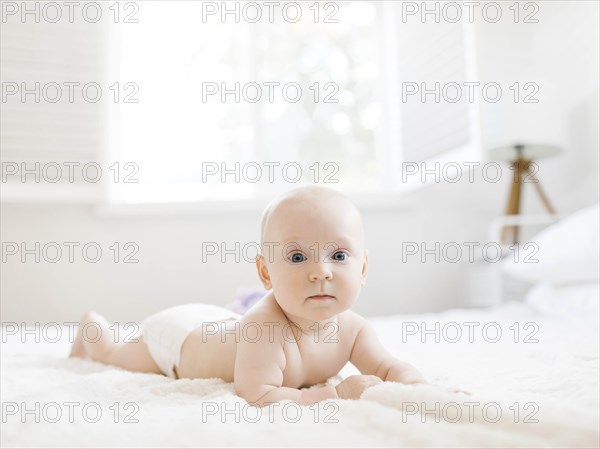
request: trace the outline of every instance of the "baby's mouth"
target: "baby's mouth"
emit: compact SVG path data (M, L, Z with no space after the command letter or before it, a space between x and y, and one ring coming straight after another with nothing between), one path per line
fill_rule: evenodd
M319 295L314 295L309 297L308 299L319 300L317 301L331 300L335 299L335 297L331 295L323 294L317 294Z

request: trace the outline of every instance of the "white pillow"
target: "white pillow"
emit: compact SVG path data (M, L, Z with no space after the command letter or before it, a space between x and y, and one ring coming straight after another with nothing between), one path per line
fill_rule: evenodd
M505 272L518 279L534 283L544 281L550 281L556 284L565 284L579 282L591 282L600 280L600 214L599 205L595 204L579 211L546 228L523 244L532 243L537 246L530 245L526 250L520 249L516 263L513 251L502 263L502 268Z
M525 303L538 312L544 315L552 316L580 323L588 323L599 325L600 313L600 283L584 283L560 286L555 286L548 282L543 282L535 285L528 291L524 299Z

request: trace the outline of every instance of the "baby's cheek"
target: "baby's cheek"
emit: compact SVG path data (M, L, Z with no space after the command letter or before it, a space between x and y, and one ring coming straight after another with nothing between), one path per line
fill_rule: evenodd
M349 270L345 272L340 275L340 279L345 287L350 290L360 289L363 280L361 270L355 270L357 269L351 271Z

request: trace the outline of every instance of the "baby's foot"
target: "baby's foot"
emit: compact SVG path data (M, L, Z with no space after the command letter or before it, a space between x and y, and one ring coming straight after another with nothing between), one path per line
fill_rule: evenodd
M104 321L104 318L92 311L84 314L80 320L75 339L70 352L69 357L90 358L90 355L87 353L83 336L82 330L86 324L93 322L100 322Z

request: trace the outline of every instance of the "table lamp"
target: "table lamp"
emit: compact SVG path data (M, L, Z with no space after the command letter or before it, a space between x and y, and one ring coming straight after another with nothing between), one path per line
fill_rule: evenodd
M562 151L560 147L552 145L538 144L523 144L519 143L509 146L495 148L490 151L490 156L496 160L508 160L514 172L513 181L511 185L509 196L505 212L506 215L516 215L520 214L521 194L524 184L531 183L533 184L547 211L551 214L555 214L556 212L540 185L539 181L532 170L532 164L535 160L556 155ZM503 227L501 240L503 244L510 242L517 245L519 238L519 229L518 225L512 225Z

